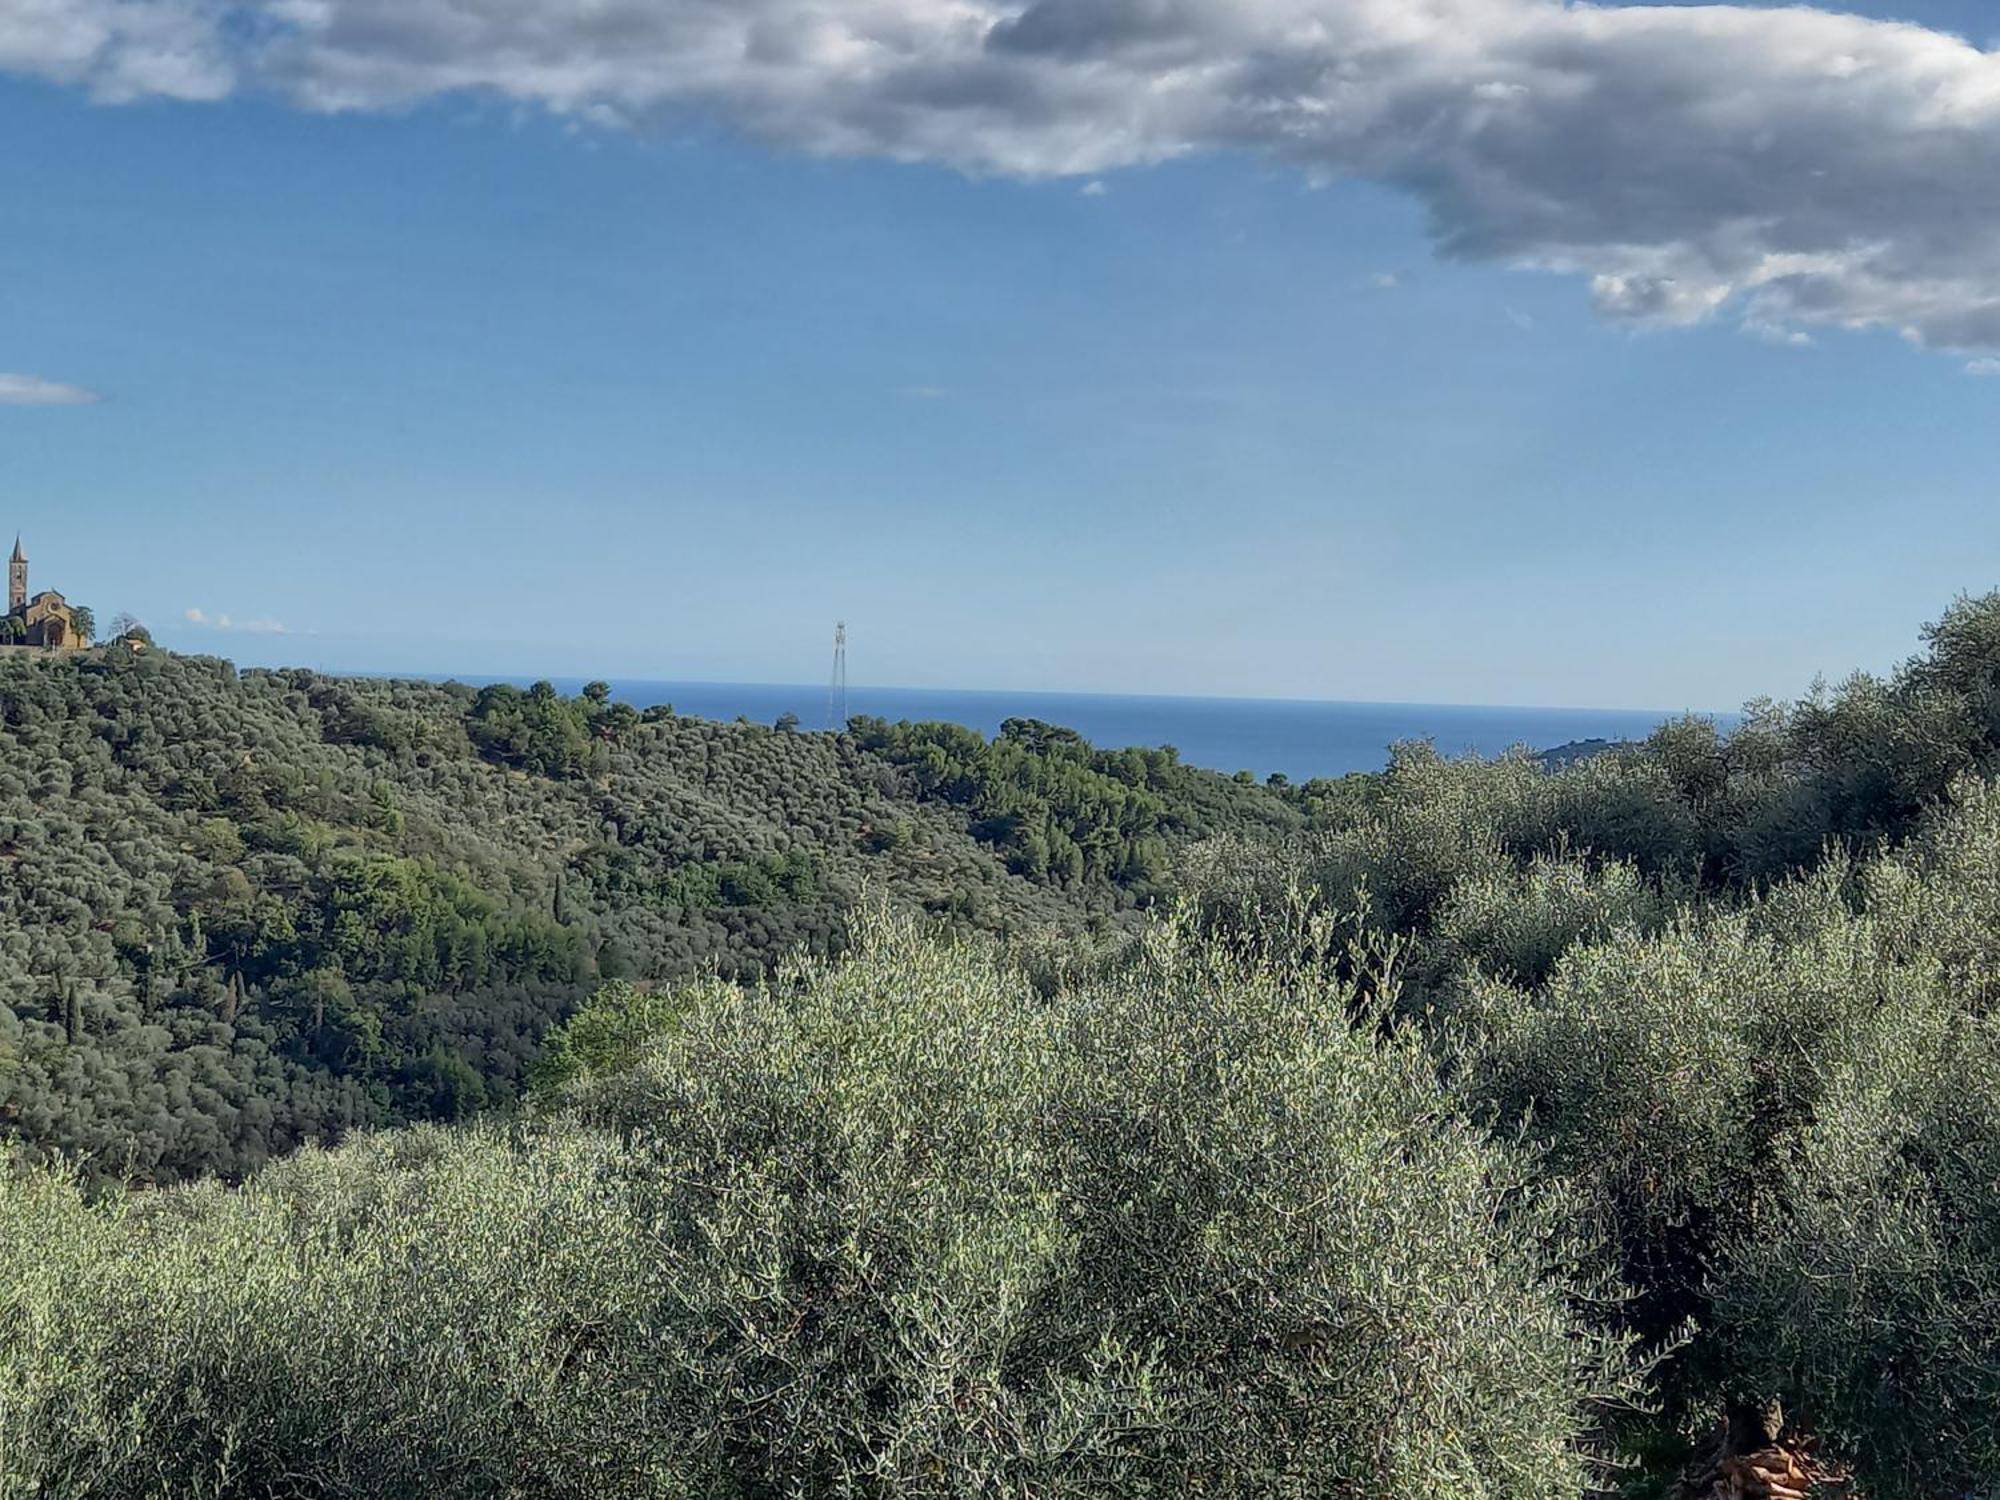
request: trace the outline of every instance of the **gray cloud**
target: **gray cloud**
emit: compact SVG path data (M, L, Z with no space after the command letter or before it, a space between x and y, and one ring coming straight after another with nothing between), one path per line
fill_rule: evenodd
M0 71L23 73L85 88L105 102L126 102L152 96L210 101L225 96L236 86L235 74L224 38L224 0L7 0L0 8Z
M1815 327L1891 328L1933 348L2000 350L2000 57L1931 29L1798 7L1573 5L1549 0L687 0L14 0L0 20L0 66L71 79L110 99L150 92L202 97L253 83L320 110L383 109L472 92L605 124L696 111L802 151L937 162L972 172L1087 176L1200 151L1238 148L1284 159L1319 177L1360 176L1404 188L1425 203L1440 252L1581 275L1604 317L1669 326L1724 316L1780 340Z
M32 376L0 373L0 406L73 406L94 404L102 399L97 393L77 386L60 383Z

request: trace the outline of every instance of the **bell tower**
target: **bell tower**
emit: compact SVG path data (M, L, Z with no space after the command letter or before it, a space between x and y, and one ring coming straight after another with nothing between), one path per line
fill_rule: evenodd
M9 563L9 613L20 613L25 611L28 600L28 562L18 534Z

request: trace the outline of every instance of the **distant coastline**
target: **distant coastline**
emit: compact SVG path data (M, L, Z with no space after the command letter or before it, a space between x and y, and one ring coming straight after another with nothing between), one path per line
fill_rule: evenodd
M1448 705L854 686L847 691L848 714L952 722L991 734L1009 717L1036 718L1074 729L1101 748L1172 745L1188 763L1227 773L1246 771L1261 780L1275 773L1297 781L1381 769L1394 742L1429 738L1443 753L1495 755L1517 746L1568 755L1574 747L1639 739L1687 710ZM830 728L826 685L727 683L608 678L615 697L641 708L669 702L680 713L727 721L740 717L768 725L788 713L807 731ZM383 675L469 683L532 682L526 675L395 673ZM549 678L564 692L576 692L587 678ZM1727 725L1734 714L1703 713Z

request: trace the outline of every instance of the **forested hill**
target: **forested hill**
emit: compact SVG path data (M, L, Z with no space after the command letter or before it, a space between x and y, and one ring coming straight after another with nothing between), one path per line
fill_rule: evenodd
M1101 929L1155 900L1176 843L1219 831L1289 830L1302 818L1278 793L1181 765L1169 751L1098 752L1050 726L1017 722L993 743L953 727L864 725L837 737L636 712L595 685L582 695L234 669L217 659L114 652L0 663L0 1132L92 1160L98 1172L136 1182L245 1169L300 1142L363 1125L455 1116L517 1095L544 1032L605 977L666 981L710 969L745 978L792 949L834 949L864 891L971 928L1023 937Z
M96 1183L0 1143L0 1494L807 1496L1391 1495L1403 1500L2000 1495L2000 594L1954 602L1901 670L1750 708L1732 732L1692 719L1561 766L1399 748L1382 774L1267 789L1021 721L992 741L947 728L857 721L840 737L648 717L585 694L356 682L117 654L0 675L5 1111L30 1144L96 1152ZM130 1193L97 1188L249 1163L307 1135L509 1101L547 1024L589 990L534 1067L535 1104L504 1123L375 1132L220 1185ZM839 960L785 962L764 983L600 984L716 966L755 975L778 950L845 938ZM966 929L1045 934L1049 953L940 938L922 908ZM1140 916L1172 854L1178 900L1163 920ZM900 909L841 920L866 883ZM1143 940L1093 945L1090 930L1131 922Z

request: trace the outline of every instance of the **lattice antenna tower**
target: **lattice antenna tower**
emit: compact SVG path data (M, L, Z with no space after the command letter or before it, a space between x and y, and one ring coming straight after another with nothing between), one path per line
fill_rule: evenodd
M844 620L836 623L828 703L828 728L836 732L844 731L848 719L847 697L848 681L846 626Z

